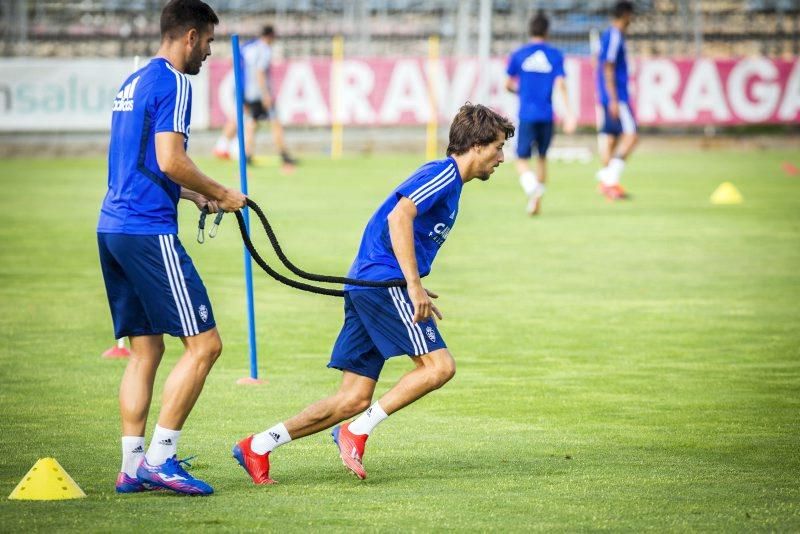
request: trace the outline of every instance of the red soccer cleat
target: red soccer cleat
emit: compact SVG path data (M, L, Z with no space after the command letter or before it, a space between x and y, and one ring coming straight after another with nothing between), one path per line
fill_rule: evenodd
M349 431L349 423L341 425L337 425L333 430L331 434L334 442L339 448L339 453L344 465L360 479L362 480L366 478L366 472L362 463L366 442L369 435L355 435Z
M238 442L233 448L233 456L251 477L255 484L274 484L277 482L269 477L269 471L270 467L269 458L269 451L265 454L257 454L252 450L251 445L254 436L252 435Z
M619 184L611 185L606 185L602 183L598 183L598 192L604 196L610 201L622 200L626 200L630 198L628 194Z
M230 154L227 150L216 148L213 150L213 154L217 159L228 160L230 159Z

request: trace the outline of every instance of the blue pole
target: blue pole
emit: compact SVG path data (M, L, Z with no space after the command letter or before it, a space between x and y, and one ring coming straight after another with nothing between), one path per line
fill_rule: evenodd
M233 61L234 71L239 159L240 187L243 194L248 195L247 182L247 166L245 150L243 111L243 75L241 61L241 57L238 34L233 34L232 39ZM251 257L248 250L244 246L244 264L247 300L248 338L249 344L250 378L254 380L258 378L257 357L254 312L254 304ZM246 206L242 211L248 236L250 234L249 227L249 211Z

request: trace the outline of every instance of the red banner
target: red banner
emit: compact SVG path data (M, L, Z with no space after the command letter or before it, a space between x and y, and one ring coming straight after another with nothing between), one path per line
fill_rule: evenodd
M332 95L334 70L330 58L294 60L274 65L271 79L276 90L279 118L286 124L309 125L329 125L335 117L345 125L367 125L380 126L426 124L435 108L440 121L447 122L465 101L477 102L479 94L486 94L485 103L514 118L518 105L516 96L505 92L505 58L493 58L482 73L476 59L444 59L433 64L424 58L347 58L341 65L337 96ZM643 59L632 64L630 85L632 106L641 125L734 125L764 123L800 123L800 60L779 60L761 56L726 60L698 59ZM565 64L572 107L578 110L580 124L595 124L595 78L593 60L581 57L568 57ZM211 124L219 127L233 112L233 83L230 62L212 60L210 74ZM332 101L339 103L333 110ZM562 106L556 101L556 111Z

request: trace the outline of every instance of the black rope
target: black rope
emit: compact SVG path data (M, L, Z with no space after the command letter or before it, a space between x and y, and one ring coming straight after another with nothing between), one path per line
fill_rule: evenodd
M258 217L265 231L276 254L282 263L293 273L307 280L326 283L345 284L367 287L382 288L407 286L405 280L399 279L384 281L373 281L361 280L343 277L315 274L304 271L295 265L286 257L266 216L259 206L252 199L247 198L247 205ZM255 248L248 234L243 215L241 211L236 211L235 213L243 241L250 254L259 266L269 275L280 282L297 289L314 293L340 297L344 296L344 291L326 288L300 282L290 279L271 268L263 259Z

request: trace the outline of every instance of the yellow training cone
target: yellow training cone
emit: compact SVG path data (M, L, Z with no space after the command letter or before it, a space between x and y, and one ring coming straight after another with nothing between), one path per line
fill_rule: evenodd
M743 201L743 197L737 188L730 182L722 182L712 194L710 198L712 204L723 205L741 204Z
M82 498L87 496L78 485L54 458L42 458L37 461L11 493L8 499L31 500L58 500Z

